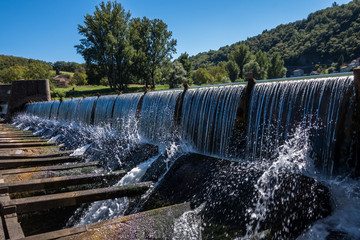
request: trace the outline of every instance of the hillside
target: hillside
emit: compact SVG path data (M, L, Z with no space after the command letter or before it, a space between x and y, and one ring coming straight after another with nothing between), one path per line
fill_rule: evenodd
M254 37L249 38L244 42L249 46L251 51L255 53L259 50L265 51L269 55L275 52L279 52L284 60L286 67L297 66L310 66L316 63L325 64L330 64L337 61L342 54L346 63L355 58L360 57L360 0L355 0L349 3L339 6L335 4L331 7L311 14L306 19L287 24L282 24L273 29L264 31L260 34ZM195 69L202 67L205 68L216 65L222 61L228 61L227 55L241 42L223 47L216 51L204 52L191 57L190 59Z
M30 65L34 63L45 64L49 65L51 64L40 60L31 59L27 58L10 56L4 55L0 55L0 71L7 68L16 66L20 66L27 67Z

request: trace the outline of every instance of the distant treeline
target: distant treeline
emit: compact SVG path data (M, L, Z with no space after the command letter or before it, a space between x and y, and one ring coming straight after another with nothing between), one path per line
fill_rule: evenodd
M334 2L332 7L310 14L307 19L302 20L287 24L282 24L273 29L263 31L263 33L257 36L249 38L247 40L223 47L216 51L203 52L189 58L195 69L202 68L209 68L217 65L221 62L227 62L230 53L238 46L244 42L249 47L251 52L254 54L260 50L264 52L269 56L276 52L280 53L286 67L291 66L296 66L322 64L330 64L337 61L342 55L346 63L355 58L360 57L360 0L355 0L349 3L339 6Z

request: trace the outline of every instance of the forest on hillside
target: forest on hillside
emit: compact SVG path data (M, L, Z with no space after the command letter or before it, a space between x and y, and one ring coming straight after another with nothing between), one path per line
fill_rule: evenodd
M334 62L337 62L342 55L345 62L349 62L355 58L360 57L360 0L354 0L348 4L340 5L333 3L332 7L312 13L305 19L287 24L282 24L271 30L265 30L259 35L237 43L227 46L221 48L217 51L213 50L201 53L191 57L190 60L194 68L207 68L218 65L221 62L228 61L228 56L236 47L243 43L250 47L250 51L254 54L260 50L264 52L269 56L276 52L280 53L281 57L284 61L286 67L293 66L302 66L320 64L325 64L329 65Z

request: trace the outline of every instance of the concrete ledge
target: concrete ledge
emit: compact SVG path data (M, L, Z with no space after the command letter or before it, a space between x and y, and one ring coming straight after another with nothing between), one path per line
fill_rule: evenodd
M96 240L109 239L171 239L173 235L175 220L179 218L185 212L191 210L189 203L184 203L175 205L167 207L161 208L135 214L88 225L65 229L57 231L26 237L25 239L29 240L62 239L92 239Z
M48 80L17 80L12 82L10 98L9 98L7 115L10 117L15 113L20 111L24 109L25 104L30 102L49 101L51 100L50 91L50 86Z

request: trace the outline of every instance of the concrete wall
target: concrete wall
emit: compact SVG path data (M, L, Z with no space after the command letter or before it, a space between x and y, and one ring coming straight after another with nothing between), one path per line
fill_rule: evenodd
M23 110L25 104L30 102L49 101L51 100L50 91L50 86L48 80L17 80L12 82L10 98L8 104L8 109L7 114L10 119L12 115L17 112Z
M3 84L1 85L0 86L0 104L7 104L9 100L11 89L11 84Z

